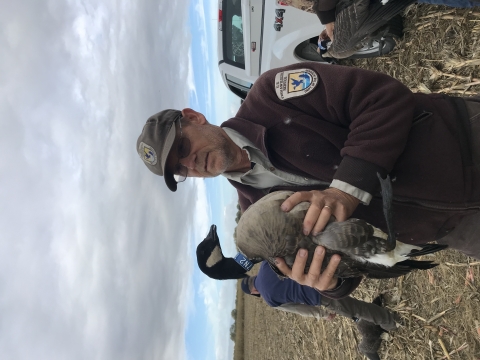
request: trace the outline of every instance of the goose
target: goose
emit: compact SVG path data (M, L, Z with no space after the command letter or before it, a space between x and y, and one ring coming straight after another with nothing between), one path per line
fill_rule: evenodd
M340 254L342 259L336 271L335 276L343 278L363 276L376 279L398 277L406 274L415 269L430 269L438 265L428 261L415 261L412 257L433 253L445 248L444 245L429 244L423 245L410 245L396 241L393 247L388 240L388 235L381 230L360 219L352 218L342 222L331 222L325 227L324 231L315 236L311 234L307 236L303 234L303 220L311 203L305 202L299 204L289 212L282 211L279 206L294 192L280 191L269 194L252 205L241 217L237 227L237 246L240 252L250 259L257 260L267 260L275 270L274 257L283 257L287 265L291 267L295 259L297 251L301 248L307 249L309 254L305 271L307 273L317 244L326 247L324 268L333 254Z
M437 252L448 246L437 244L411 245L396 241L392 223L392 190L389 178L384 180L379 176L383 200L384 215L386 220L388 234L361 219L351 218L342 222L330 222L323 231L316 235L311 234L307 236L303 234L303 222L310 203L304 202L297 205L289 212L282 211L280 205L294 192L288 191L279 191L268 194L247 209L240 219L237 228L237 247L239 252L234 259L216 255L208 249L216 249L215 254L220 250L215 224L212 226L208 235L197 247L197 261L201 270L208 276L218 279L238 278L256 263L265 260L279 276L284 276L275 265L275 257L284 258L287 265L292 267L298 250L301 248L309 250L305 270L307 274L317 244L326 248L323 270L334 254L341 254L341 259L334 276L345 278L362 276L379 279L403 276L415 269L427 270L439 265L428 261L418 261L410 258Z
M371 36L391 19L402 12L408 6L417 1L414 0L340 0L337 4L336 9L334 35L334 39L327 52L322 55L324 57L332 57L338 59L349 57L362 48L364 43L370 40Z

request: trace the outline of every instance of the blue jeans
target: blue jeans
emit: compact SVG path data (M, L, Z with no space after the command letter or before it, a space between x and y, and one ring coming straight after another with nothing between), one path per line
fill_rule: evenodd
M416 2L421 3L435 5L442 5L451 7L462 8L469 8L477 6L480 6L480 2L479 1L469 0L419 0Z

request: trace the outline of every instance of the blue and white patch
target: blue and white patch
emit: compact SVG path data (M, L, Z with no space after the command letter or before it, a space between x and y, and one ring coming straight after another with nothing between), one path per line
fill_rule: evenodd
M253 266L253 264L246 256L239 252L236 256L235 254L234 260L247 271L250 271Z
M277 96L281 100L285 100L291 98L303 96L312 91L318 84L318 74L314 71L310 69L297 69L277 73L275 77L275 88Z
M149 165L153 166L157 164L157 155L155 151L151 146L146 144L142 141L139 145L139 147L138 151L139 155L145 163L149 164Z

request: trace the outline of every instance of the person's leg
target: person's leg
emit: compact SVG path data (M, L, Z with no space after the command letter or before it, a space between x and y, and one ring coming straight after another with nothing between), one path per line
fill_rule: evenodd
M437 241L439 244L446 244L450 247L463 253L468 256L480 259L480 211L467 216L462 219L457 227L448 234ZM476 97L464 98L466 106L469 116L469 120L471 128L472 149L473 171L477 173L476 178L480 178L480 97Z
M442 5L457 8L469 8L477 6L480 6L480 3L477 2L477 0L418 0L417 2L421 4L421 3L433 5Z
M480 96L474 96L476 97L464 98L469 117L470 127L471 125L472 143L472 159L474 164L477 168L480 167Z
M335 300L324 297L322 297L321 304L328 309L333 311L340 315L351 318L355 318L362 319L380 326L386 331L395 330L397 326L393 313L384 308L374 304L365 302L351 297L347 297L339 300Z

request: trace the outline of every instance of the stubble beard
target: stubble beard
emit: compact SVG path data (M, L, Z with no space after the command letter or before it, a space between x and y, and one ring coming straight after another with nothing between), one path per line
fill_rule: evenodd
M227 139L219 133L212 133L208 135L208 139L212 145L210 152L215 154L215 173L208 176L213 177L220 175L225 172L233 165L235 158L233 148L232 150L231 145Z

